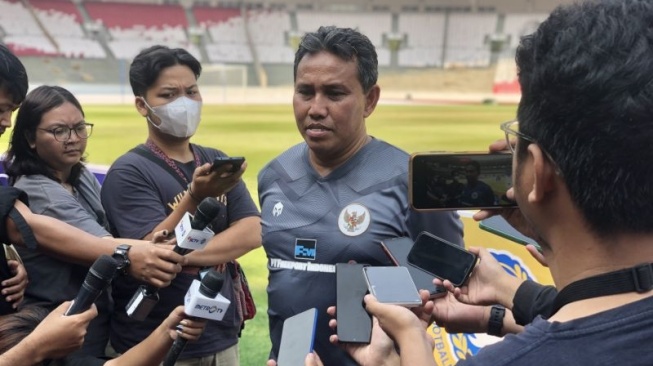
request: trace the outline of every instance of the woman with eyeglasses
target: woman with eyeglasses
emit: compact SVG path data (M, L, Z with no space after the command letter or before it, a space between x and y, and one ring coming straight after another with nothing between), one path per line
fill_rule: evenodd
M111 237L105 213L100 201L100 184L91 172L84 166L84 157L88 139L91 134L93 125L86 122L82 107L74 95L64 88L56 86L41 86L28 93L17 113L5 164L10 184L28 193L30 207L33 212L58 219L98 237ZM51 310L63 302L75 298L89 269L85 266L74 264L65 258L54 257L44 252L18 248L30 278L25 294L25 304L41 306ZM83 349L84 353L102 356L108 340L108 323L110 310L108 294L103 293L97 303L99 316L91 322Z

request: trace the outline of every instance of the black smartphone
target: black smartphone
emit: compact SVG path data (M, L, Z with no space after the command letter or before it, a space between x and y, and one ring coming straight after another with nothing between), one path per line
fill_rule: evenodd
M422 302L416 287L406 267L387 267L368 266L363 268L363 270L368 287L370 293L375 296L378 301L382 303L398 305L408 307L413 307L420 306Z
M512 226L501 216L493 216L483 220L479 223L479 227L484 230L519 244L526 245L530 244L536 247L541 252L541 248L535 240L522 234Z
M471 209L488 209L510 207L516 207L516 203L505 196L512 183L512 155L505 153L488 154L484 153L455 153L433 152L431 153L416 153L411 155L409 166L409 200L412 207L416 210L448 210Z
M470 275L477 261L477 255L468 251L463 248L436 236L428 232L422 232L417 237L414 244L407 257L408 263L429 273L436 277L449 280L457 287L463 285Z
M407 257L414 243L414 241L409 237L400 237L381 241L380 244L389 259L397 266L403 266L407 268L418 290L428 290L432 299L446 295L447 291L443 286L435 286L433 283L434 276L420 269L408 264Z
M245 160L245 157L223 157L217 156L219 157L214 158L213 164L211 170L215 170L222 166L228 164L232 166L227 172L233 173L237 172L241 167Z
M317 322L317 308L312 308L286 319L283 324L281 339L277 362L278 366L303 366L306 356L313 351L316 326Z
M338 341L349 343L369 343L371 338L372 324L372 319L370 314L365 310L363 300L368 291L368 287L363 272L364 265L360 264L336 263L336 312Z

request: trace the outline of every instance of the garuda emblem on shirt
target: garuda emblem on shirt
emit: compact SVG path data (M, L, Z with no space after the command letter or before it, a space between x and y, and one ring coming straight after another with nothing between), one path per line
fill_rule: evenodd
M356 202L345 207L341 212L339 216L338 223L339 228L342 233L348 236L358 236L366 231L371 221L369 210L364 206Z

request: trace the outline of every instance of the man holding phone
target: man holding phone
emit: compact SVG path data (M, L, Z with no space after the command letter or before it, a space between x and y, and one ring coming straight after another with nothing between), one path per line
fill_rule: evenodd
M518 110L518 121L510 121L501 125L507 136L514 160L514 195L520 211L505 212L511 218L520 217L536 235L558 291L549 319L537 317L519 334L483 348L476 356L459 361L458 365L597 365L602 364L653 365L649 342L653 332L653 172L650 168L653 154L650 144L653 137L653 35L651 31L653 3L643 0L588 1L558 8L534 33L522 39L516 56L522 95ZM371 301L367 307L393 337L421 326L415 323L393 321L407 315L407 310ZM404 351L403 343L417 344L419 337L401 337L399 347ZM425 364L406 359L410 354L402 352L402 364ZM422 342L422 355L432 350L427 342Z
M314 306L319 310L315 349L326 365L356 365L346 354L329 343L328 338L331 333L325 313L327 307L336 303L335 264L353 262L379 266L392 264L377 242L385 239L408 236L414 239L422 230L432 232L458 245L462 245L462 225L455 212L418 213L410 209L408 203L408 154L367 134L364 120L373 113L380 96L380 88L377 84L378 64L376 52L371 41L360 32L348 28L322 27L305 35L296 53L294 67L295 86L293 108L298 129L305 142L292 147L264 167L258 177L264 248L268 257L269 278L268 293L272 359L278 355L283 320Z

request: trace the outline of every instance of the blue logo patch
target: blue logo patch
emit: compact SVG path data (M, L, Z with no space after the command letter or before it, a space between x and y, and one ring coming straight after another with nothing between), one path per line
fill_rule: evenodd
M317 240L313 239L296 239L294 254L296 259L311 260L316 260L316 246Z

